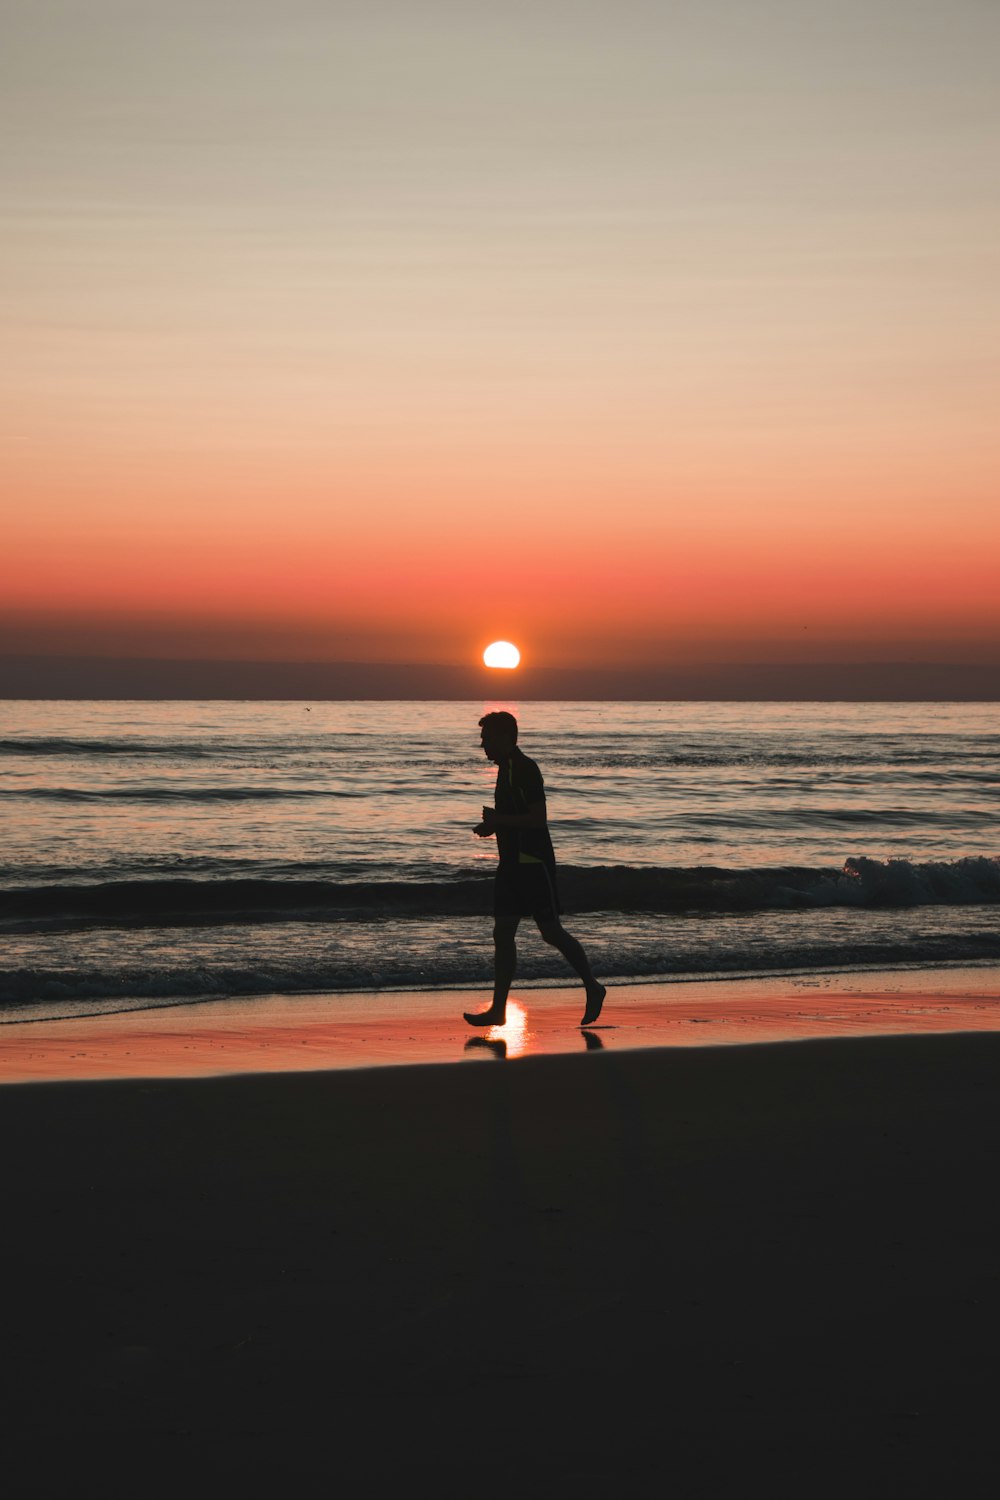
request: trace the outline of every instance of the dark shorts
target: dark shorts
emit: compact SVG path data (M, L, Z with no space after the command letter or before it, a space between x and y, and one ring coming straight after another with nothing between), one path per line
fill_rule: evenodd
M518 917L531 916L538 922L558 921L559 908L554 871L544 864L513 864L499 867L495 876L494 913L496 917Z

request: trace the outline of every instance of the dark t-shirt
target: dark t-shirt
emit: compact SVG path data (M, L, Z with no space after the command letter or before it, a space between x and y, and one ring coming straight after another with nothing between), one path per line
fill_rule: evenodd
M525 813L534 804L545 799L544 782L537 764L516 748L508 761L499 763L495 791L495 807L499 813ZM555 857L547 826L539 828L497 827L496 834L500 864L504 867L542 863L554 871Z

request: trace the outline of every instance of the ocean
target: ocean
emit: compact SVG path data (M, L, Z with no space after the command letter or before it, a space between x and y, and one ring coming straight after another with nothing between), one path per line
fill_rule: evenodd
M5 1020L139 1008L223 995L482 985L491 978L491 884L496 848L471 833L496 777L479 746L478 718L490 707L511 707L521 721L521 746L544 771L566 926L582 940L600 978L629 980L994 963L1000 959L998 815L1000 704L436 702L7 702L0 703L0 794L4 828L0 880L0 1006ZM570 971L526 921L521 933L518 983L568 982Z

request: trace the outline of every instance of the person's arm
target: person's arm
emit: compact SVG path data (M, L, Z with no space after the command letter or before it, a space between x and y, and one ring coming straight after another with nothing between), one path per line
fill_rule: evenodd
M491 807L483 807L483 826L490 828L502 827L521 828L541 828L547 826L546 801L542 800L530 803L525 813L509 813L499 812Z

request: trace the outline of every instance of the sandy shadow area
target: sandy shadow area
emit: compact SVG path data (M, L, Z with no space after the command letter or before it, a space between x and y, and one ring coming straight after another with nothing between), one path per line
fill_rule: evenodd
M1000 1317L1000 1210L993 1183L1000 1146L1000 1035L887 1036L769 1044L585 1049L577 1030L575 1054L478 1063L34 1085L0 1088L0 1128L6 1141L3 1232L5 1473L14 1494L66 1494L127 1479L132 1491L327 1493L627 1494L927 1496L991 1494L995 1480L995 1366Z

